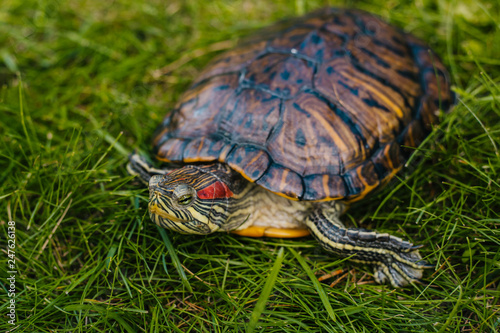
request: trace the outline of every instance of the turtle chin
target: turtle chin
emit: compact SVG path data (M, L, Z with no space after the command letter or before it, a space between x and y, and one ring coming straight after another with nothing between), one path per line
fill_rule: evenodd
M193 220L195 221L190 221L186 223L185 227L187 227L187 231L182 233L189 234L194 234L203 235L210 234L216 231L211 228L208 224L199 221Z

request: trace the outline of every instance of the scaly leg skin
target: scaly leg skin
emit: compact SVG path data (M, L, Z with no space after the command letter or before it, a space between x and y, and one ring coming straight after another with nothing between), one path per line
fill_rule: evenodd
M147 185L152 177L157 175L162 176L174 170L174 168L170 169L169 168L159 169L155 168L150 164L141 156L138 154L134 153L129 156L129 162L127 165L127 171L132 175L136 175L138 178L140 180Z
M418 250L422 246L416 246L397 237L384 233L355 228L346 228L338 218L341 212L337 204L330 207L318 208L307 217L306 223L314 236L325 250L343 257L350 257L350 260L375 266L374 275L376 282L381 284L388 281L395 287L402 287L411 283L419 281L423 274L423 269L432 267L422 260Z

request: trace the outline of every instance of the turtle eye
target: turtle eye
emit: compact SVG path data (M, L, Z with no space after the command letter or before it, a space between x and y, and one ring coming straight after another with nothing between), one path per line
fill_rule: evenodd
M184 206L188 205L192 202L193 198L194 197L190 194L186 194L177 199L177 203L182 206Z
M180 184L174 189L173 194L172 201L174 205L175 206L180 209L185 209L191 205L196 197L196 192L193 187L190 186L186 184Z

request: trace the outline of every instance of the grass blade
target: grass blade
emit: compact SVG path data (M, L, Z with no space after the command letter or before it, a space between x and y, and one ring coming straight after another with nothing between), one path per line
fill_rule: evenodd
M289 247L289 249L298 261L308 276L311 280L328 314L333 321L336 321L336 317L332 307L328 299L328 297L323 287L318 280L310 268L307 264L302 256L293 249Z
M281 268L282 263L284 258L284 249L285 248L281 247L278 253L277 257L270 274L268 277L257 302L251 315L249 324L247 328L247 333L252 333L255 329L260 317L264 310L266 304L274 285L275 285L276 279Z
M158 229L165 245L168 251L173 263L181 278L183 285L187 288L189 292L193 292L192 288L188 280L187 279L186 275L180 261L170 240L166 232L163 228L157 226Z

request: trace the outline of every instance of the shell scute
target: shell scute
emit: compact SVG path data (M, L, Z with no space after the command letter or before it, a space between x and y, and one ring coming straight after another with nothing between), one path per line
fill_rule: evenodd
M171 118L169 127L174 130L169 133L172 137L192 138L211 135L217 132L221 106L225 104L226 101L230 99L239 83L237 75L229 75L225 76L217 76L194 87L187 91L177 110L173 112ZM214 96L217 96L217 103L214 103Z
M175 162L183 160L183 154L185 146L192 140L177 138L171 138L161 144L157 149L157 159L167 162Z
M258 87L263 90L270 91L278 96L286 98L290 96L295 96L303 86L307 86L312 87L312 82L314 67L305 60L296 58L283 54L272 53L262 57L251 64L245 74L245 80L244 82L254 87Z
M266 171L271 163L271 160L267 152L253 146L237 146L229 153L225 161L230 167L240 172L249 180L254 182L262 177L262 176Z
M268 141L267 149L275 162L286 166L300 175L323 173L339 173L341 166L341 154L347 145L357 146L357 142L350 129L329 107L323 100L317 98L314 94L303 92L296 98L285 102L281 115L280 123L276 127Z
M320 72L316 78L315 85L317 90L335 104L339 114L343 114L343 119L349 124L353 134L361 144L347 147L342 149L348 157L344 161L347 169L360 162L371 153L373 148L376 144L392 141L404 122L410 119L410 112L405 112L406 106L403 98L389 87L372 77L358 71L344 58L339 58L323 65L325 70ZM329 74L328 67L335 68Z
M404 163L405 160L399 144L396 142L392 142L381 147L375 152L371 158L371 162L374 164L375 171L380 181L384 182L393 176L401 167Z
M334 34L329 33L323 30L318 30L309 33L297 49L298 53L306 56L317 61L319 63L336 57L345 55L345 52L343 48L344 40L340 37Z
M373 190L380 184L380 180L376 172L375 166L371 160L368 160L363 163L355 168L347 172L343 175L347 188L347 198L352 201L355 201L363 198L367 194Z
M289 198L297 200L302 198L304 189L302 177L288 168L272 163L266 172L255 182L259 185L271 191Z
M418 79L418 68L414 63L408 50L402 51L401 56L386 48L376 44L373 39L369 39L362 43L356 43L356 40L352 40L347 43L346 48L349 52L353 65L357 67L358 72L361 68L365 75L370 75L377 78L385 84L390 83L394 86L397 81L397 93L410 99L409 103L412 107L415 103L415 99L421 95L421 90L420 83Z
M203 162L215 161L219 159L221 152L226 145L223 139L217 138L205 137L201 137L195 138L185 145L183 155L183 162L187 163L205 161Z
M244 89L234 94L228 101L221 113L223 114L220 118L218 131L222 136L230 138L234 142L249 142L260 145L264 145L272 130L279 118L279 112L281 100L265 91L254 89Z
M335 199L341 199L345 198L348 193L346 185L344 178L336 174L317 174L304 177L305 192L302 200L317 200L319 201Z

